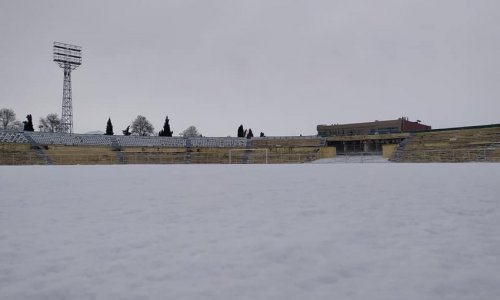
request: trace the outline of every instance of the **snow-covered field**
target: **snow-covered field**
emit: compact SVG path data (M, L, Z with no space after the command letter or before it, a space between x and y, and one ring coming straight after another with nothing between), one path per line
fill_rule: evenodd
M389 163L388 159L383 157L380 155L365 155L367 156L359 155L338 155L335 157L331 158L319 159L311 162L311 163L316 164L339 163Z
M500 299L500 164L355 164L254 165L58 166L0 167L0 299L313 299L454 299Z

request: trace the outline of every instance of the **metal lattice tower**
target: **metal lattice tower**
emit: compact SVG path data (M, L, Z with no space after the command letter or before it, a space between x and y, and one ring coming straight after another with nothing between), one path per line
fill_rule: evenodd
M61 126L60 131L63 133L73 133L73 120L72 99L71 76L71 71L81 65L82 59L82 51L80 46L73 45L56 42L54 42L53 49L53 61L57 63L60 67L64 69L63 95L62 104Z

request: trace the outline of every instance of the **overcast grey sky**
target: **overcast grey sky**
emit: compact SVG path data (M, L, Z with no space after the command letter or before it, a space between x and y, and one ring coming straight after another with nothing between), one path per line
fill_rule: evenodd
M251 128L257 134L262 131L269 135L316 135L316 125L391 119L406 115L413 120L419 119L435 128L496 123L500 123L500 0L307 0L301 1L255 0L249 1L227 0L95 1L48 1L0 0L0 107L14 108L19 120L31 112L35 121L51 112L61 113L63 72L52 60L52 42L57 41L83 46L83 65L72 73L74 122L75 132L104 131L107 119L111 116L116 132L120 132L139 114L146 116L159 131L167 114L175 134L194 124L204 136L234 136L239 125Z

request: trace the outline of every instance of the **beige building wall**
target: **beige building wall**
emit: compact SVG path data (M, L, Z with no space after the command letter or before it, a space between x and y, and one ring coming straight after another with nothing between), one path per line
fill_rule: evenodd
M320 149L320 153L319 158L332 158L336 156L336 147L321 147Z
M390 158L393 153L397 147L399 145L397 144L384 144L382 148L383 152L383 157L386 158Z

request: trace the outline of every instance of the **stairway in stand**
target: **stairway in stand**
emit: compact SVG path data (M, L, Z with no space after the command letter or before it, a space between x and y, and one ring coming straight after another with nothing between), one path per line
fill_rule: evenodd
M111 138L111 142L112 150L116 152L116 154L117 158L121 165L122 164L126 164L126 159L124 155L121 150L121 146L120 146L116 137L114 136L110 136Z
M29 134L25 133L24 135L26 139L30 144L32 149L35 150L36 153L38 157L44 161L46 165L52 165L53 163L51 159L45 154L41 147Z

